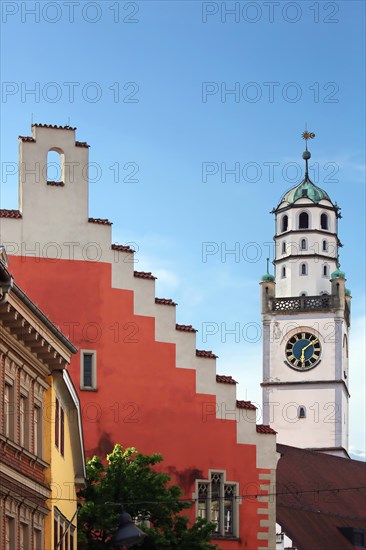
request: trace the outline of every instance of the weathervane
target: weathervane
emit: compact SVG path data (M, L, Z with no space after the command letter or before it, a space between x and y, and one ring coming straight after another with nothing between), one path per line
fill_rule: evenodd
M305 174L305 179L308 179L308 161L311 157L311 153L308 150L307 145L307 141L310 139L314 139L316 134L312 132L308 132L307 129L302 133L302 137L306 142L306 149L303 154L302 156L306 163Z

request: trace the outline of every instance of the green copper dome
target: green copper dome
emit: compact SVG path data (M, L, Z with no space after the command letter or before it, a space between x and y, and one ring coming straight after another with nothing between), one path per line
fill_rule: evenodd
M348 288L346 288L345 291L345 295L347 296L351 296L351 290Z
M343 278L344 280L346 277L345 272L341 271L338 267L337 270L332 273L331 275L331 279Z
M308 198L316 204L323 200L327 200L331 202L329 195L324 190L312 183L308 177L305 177L303 181L299 184L288 191L284 194L280 202L285 201L290 204L292 204L301 198Z
M268 273L261 277L261 282L273 282L275 281L275 277L272 275Z

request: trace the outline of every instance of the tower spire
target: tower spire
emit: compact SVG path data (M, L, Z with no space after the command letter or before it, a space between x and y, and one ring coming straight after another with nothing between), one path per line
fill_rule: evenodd
M308 133L307 128L302 134L302 138L306 140L306 149L303 153L302 156L305 161L305 180L309 179L308 168L308 161L311 157L311 153L308 151L307 144L307 140L315 138L315 133L309 132Z

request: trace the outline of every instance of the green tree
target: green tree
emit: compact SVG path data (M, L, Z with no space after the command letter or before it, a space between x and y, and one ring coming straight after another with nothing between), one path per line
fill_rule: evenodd
M122 504L125 510L133 517L148 519L148 527L139 525L148 535L138 547L143 550L219 550L217 545L211 543L210 538L215 526L199 518L193 525L181 512L191 507L192 503L182 500L182 492L179 486L170 484L170 477L166 474L155 470L154 466L162 461L161 454L145 455L132 448L124 449L117 444L111 454L107 455L107 465L103 464L102 460L96 456L89 460L86 465L87 477L86 487L78 493L82 504L78 516L78 548L96 550L114 550L113 538L118 528L120 508L113 504Z

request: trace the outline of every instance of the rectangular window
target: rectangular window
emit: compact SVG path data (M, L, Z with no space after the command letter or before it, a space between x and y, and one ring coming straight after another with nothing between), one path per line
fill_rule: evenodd
M96 364L96 352L92 351L82 350L81 353L81 362L80 369L81 367L80 378L80 388L84 390L95 390L97 387Z
M22 550L28 550L29 546L29 542L28 537L29 539L28 533L29 535L28 525L24 523L20 523L19 532L19 549Z
M237 488L237 483L225 483L224 474L213 472L208 481L198 481L198 488L197 516L215 524L214 536L228 538L238 537L238 522L237 517L238 513Z
M85 353L84 355L83 353L83 386L86 387L93 387L92 366L92 361L93 357L92 354Z
M38 550L42 548L43 547L42 542L42 533L40 529L34 529L33 534L33 548L34 550Z
M4 395L4 432L5 436L14 439L14 386L5 382Z
M5 550L12 550L16 547L15 540L15 522L14 518L7 516L6 515L5 522Z
M55 406L55 445L58 449L59 447L59 427L60 423L59 416L59 407L60 409L59 402L59 401L56 397Z
M41 408L36 404L33 411L34 439L34 447L33 451L35 455L42 456L42 425Z
M58 533L58 520L55 516L54 521L54 548L57 549L59 540Z
M60 409L60 451L62 456L64 456L64 411L62 407Z
M55 445L59 450L62 456L64 456L64 429L65 417L64 410L62 407L58 398L56 398L55 405Z
M28 413L28 400L27 396L20 394L19 411L19 426L20 430L19 435L19 442L20 446L25 447L23 448L29 449L29 436Z

